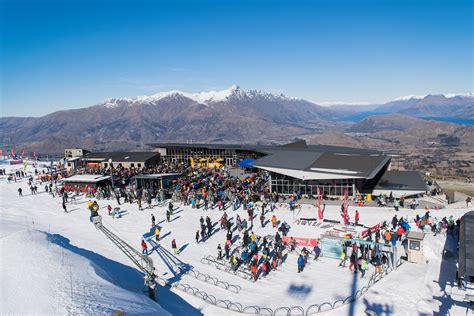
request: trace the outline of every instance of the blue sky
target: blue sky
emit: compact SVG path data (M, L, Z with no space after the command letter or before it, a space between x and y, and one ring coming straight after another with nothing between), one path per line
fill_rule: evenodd
M44 1L0 0L0 29L1 35L0 60L1 116L37 116L63 109L90 106L108 97L122 97L148 94L175 89L192 92L226 88L235 83L246 89L259 89L317 101L358 101L379 102L409 94L473 92L473 1L446 0L414 1L395 0L353 1L302 1L298 0L278 1L255 0L251 1Z

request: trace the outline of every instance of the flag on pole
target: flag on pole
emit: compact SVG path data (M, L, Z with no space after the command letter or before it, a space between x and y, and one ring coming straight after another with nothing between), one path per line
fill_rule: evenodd
M348 191L347 193L347 187L344 192L344 218L348 217L347 216L347 195Z
M10 151L10 154L11 158L14 158L15 155L14 151L14 147L12 147Z
M317 201L318 213L319 220L322 220L323 218L323 216L321 208L321 202L320 189L318 185L317 189L317 193L318 197Z

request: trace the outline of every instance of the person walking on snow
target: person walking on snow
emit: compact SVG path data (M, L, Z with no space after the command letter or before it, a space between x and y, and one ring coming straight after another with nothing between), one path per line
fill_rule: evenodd
M22 197L22 189L20 188L18 188L18 192L20 197Z
M222 259L222 249L220 244L218 244L217 249L218 254L217 259L220 260Z
M169 210L167 210L166 215L167 222L170 222L170 216L171 214Z
M304 259L302 255L300 254L297 260L298 269L298 273L302 272L304 268Z
M143 238L141 244L142 250L142 254L148 255L147 246L147 245L144 239Z
M152 227L155 227L155 218L154 214L151 214Z
M355 212L355 224L357 227L359 220L359 213L357 209Z
M62 207L65 213L66 212L67 214L67 208L64 200L63 199L62 206Z
M195 236L195 239L196 243L199 243L199 235L200 233L198 229Z
M175 239L173 239L172 242L172 248L175 255L178 255L179 253L179 249L178 251L177 245Z
M160 238L160 230L156 225L154 233L155 235L156 241L158 242Z
M272 224L273 229L274 228L277 228L277 219L275 215L273 215L271 220Z

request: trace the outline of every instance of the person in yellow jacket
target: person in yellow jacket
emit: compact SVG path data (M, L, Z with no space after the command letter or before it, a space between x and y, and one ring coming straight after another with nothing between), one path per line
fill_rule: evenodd
M157 227L155 227L155 231L154 232L157 243L158 242L160 237L160 229Z
M252 242L255 242L256 237L253 231L250 236Z

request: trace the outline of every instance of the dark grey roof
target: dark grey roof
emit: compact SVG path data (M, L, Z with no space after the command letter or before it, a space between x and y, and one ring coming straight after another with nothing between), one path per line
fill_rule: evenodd
M357 172L356 176L360 176L366 178L373 178L390 159L389 157L381 154L367 154L363 153L359 154L351 153L336 153L324 152L308 169L316 168L327 169L340 169L353 171Z
M279 168L321 173L340 174L365 178L373 178L390 160L390 158L380 154L375 155L363 154L330 153L326 152L306 151L292 150L294 151L275 151L262 158L256 160L251 164L256 167ZM346 171L353 171L357 173L349 173Z
M105 160L112 159L113 162L143 162L160 155L156 152L95 152L93 153L89 153L83 156L84 158L98 160L98 159Z
M195 148L218 149L241 150L247 150L265 153L279 151L291 151L295 150L304 151L349 153L381 153L375 150L345 147L325 145L307 145L305 140L300 140L295 142L282 145L270 145L248 144L216 144L194 143L189 144L187 143L159 143L149 144L149 146L163 148Z
M304 151L299 151L294 150L290 151L275 151L264 157L256 160L252 162L252 165L258 167L280 168L289 169L300 170L304 170L308 168L322 153L318 152Z
M459 252L458 262L459 268L459 274L474 277L474 211L470 211L464 215L461 219L460 229Z
M402 190L425 191L426 189L426 185L424 180L420 172L414 171L386 171L381 178L375 187L375 189L384 190Z

